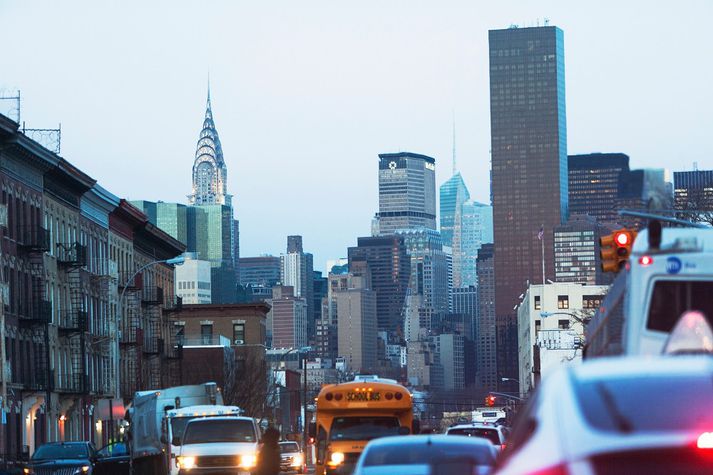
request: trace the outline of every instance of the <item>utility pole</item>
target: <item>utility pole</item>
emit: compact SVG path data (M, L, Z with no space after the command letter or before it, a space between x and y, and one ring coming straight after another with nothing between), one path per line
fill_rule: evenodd
M306 453L307 439L308 434L307 411L307 352L305 352L302 359L303 363L303 387L302 396L303 402L302 407L303 415L302 419L303 425L303 449Z

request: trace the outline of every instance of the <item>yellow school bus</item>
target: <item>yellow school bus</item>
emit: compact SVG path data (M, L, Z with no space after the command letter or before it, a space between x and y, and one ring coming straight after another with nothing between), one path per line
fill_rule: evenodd
M414 424L412 396L407 389L392 380L371 379L324 386L319 393L316 404L316 423L310 428L311 436L315 438L316 451L315 470L316 475L348 474L352 472L360 454L369 440L390 435L402 435L418 432Z

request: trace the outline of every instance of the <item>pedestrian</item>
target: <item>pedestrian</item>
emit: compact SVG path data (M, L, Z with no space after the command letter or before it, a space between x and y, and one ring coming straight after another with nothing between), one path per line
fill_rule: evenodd
M262 445L258 453L256 470L253 475L280 475L280 463L281 459L279 446L280 432L275 428L271 426L265 430L262 439Z

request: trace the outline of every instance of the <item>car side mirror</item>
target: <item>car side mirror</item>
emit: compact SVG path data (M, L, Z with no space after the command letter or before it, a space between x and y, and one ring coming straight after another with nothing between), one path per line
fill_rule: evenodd
M174 436L171 441L172 445L180 446L181 444L181 438L178 436Z

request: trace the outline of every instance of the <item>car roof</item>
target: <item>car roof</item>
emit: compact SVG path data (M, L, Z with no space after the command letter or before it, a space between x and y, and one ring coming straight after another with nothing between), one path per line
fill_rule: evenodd
M41 445L91 445L92 443L88 441L56 441L54 442L48 442Z
M214 417L199 418L191 419L187 424L204 423L210 423L211 421L222 420L242 420L254 422L253 418L242 416L216 416Z
M476 422L478 423L472 423L460 424L454 425L449 427L448 430L457 429L467 429L471 428L484 429L498 429L502 427L502 425L491 424Z
M584 382L603 379L639 377L677 377L684 376L710 378L713 373L713 358L709 355L669 355L667 356L645 357L628 357L624 359L617 357L608 357L591 360L585 360L583 364L568 366L568 370L580 381Z
M490 447L491 443L485 439L481 438L463 437L455 437L442 434L425 434L421 435L388 436L375 439L369 442L369 447L405 446L422 445L447 445L451 446L458 445L481 445Z

